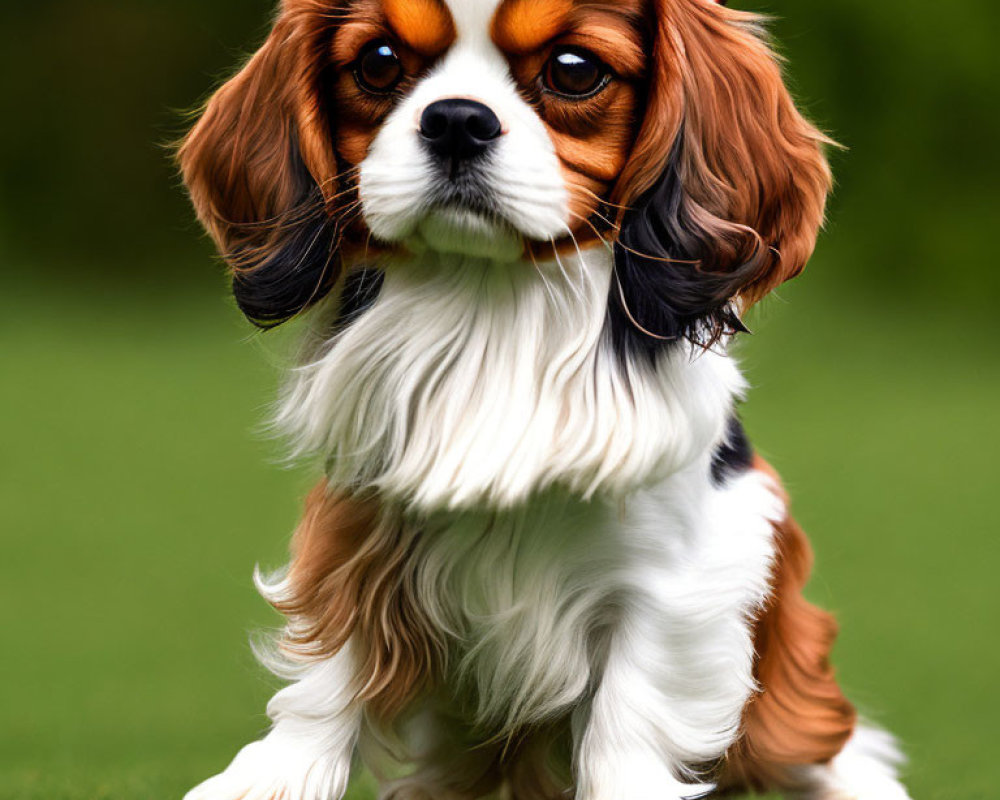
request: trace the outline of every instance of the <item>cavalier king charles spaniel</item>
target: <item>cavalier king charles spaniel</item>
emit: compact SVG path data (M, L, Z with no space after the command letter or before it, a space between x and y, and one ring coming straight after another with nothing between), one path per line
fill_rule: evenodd
M357 754L392 800L507 798L518 800L669 800L762 790L818 800L905 800L892 738L859 723L828 662L836 624L802 597L812 555L773 470L751 449L736 412L746 385L729 351L749 307L803 268L813 249L831 182L822 135L795 108L757 17L707 0L283 0L266 44L212 97L178 154L197 214L231 267L237 303L253 323L268 329L309 311L307 346L284 391L276 419L296 455L318 457L326 473L308 499L287 569L257 585L288 622L266 662L289 682L270 703L271 732L188 796L192 800L340 800Z

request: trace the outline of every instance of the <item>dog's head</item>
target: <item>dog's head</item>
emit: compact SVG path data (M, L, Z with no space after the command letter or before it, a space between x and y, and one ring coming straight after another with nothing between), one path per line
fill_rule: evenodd
M798 114L754 17L707 0L284 0L271 35L242 71L216 93L181 148L180 161L198 213L234 271L236 297L249 318L263 327L278 324L320 300L337 284L344 265L387 251L434 250L513 262L571 242L613 245L617 278L609 298L610 330L629 350L654 353L663 342L681 336L711 337L739 327L738 311L801 270L812 251L830 181L820 134Z

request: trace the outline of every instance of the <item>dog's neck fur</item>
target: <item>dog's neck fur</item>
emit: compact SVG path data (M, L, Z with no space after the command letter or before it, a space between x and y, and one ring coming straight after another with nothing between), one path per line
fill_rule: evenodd
M325 458L332 483L344 487L371 488L420 511L473 506L512 507L550 486L561 486L585 498L597 493L619 497L684 467L720 440L743 382L730 357L677 342L652 365L616 357L606 332L607 303L614 271L611 254L598 246L546 263L521 262L506 264L427 253L386 265L383 285L375 303L325 341L305 365L294 372L280 408L278 421L299 454L318 453Z

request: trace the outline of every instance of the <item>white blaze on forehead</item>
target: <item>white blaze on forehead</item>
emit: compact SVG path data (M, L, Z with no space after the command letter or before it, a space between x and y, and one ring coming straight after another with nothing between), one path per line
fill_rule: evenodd
M506 58L492 40L491 32L493 20L503 0L445 0L455 26L456 40L437 74L445 75L469 86L464 92L456 92L482 101L491 106L504 105L502 97L515 91ZM507 122L501 114L501 119L505 127ZM500 113L500 109L494 107L495 112ZM481 75L485 69L487 75Z
M490 32L493 19L502 0L445 0L454 22L459 43L470 43L483 44L491 41Z
M506 58L491 38L492 22L503 0L444 0L455 26L456 40L442 60L426 79L413 92L409 99L422 106L447 97L463 97L480 101L492 109L500 119L506 133L513 118L523 114L522 104ZM538 127L538 121L533 112L525 123L529 128Z

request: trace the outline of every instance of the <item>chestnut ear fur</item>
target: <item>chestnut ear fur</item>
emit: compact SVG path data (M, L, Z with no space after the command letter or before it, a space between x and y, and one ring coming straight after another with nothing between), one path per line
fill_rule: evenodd
M310 13L311 0L286 0L267 42L237 75L217 91L179 149L178 160L198 216L233 271L234 295L245 314L260 327L274 327L325 297L341 272L336 252L339 230L332 210L337 191L337 161L333 152L331 123L322 104L322 51L329 39L330 16Z
M830 141L801 116L784 84L777 58L769 49L756 16L722 7L711 0L654 0L656 16L648 102L645 119L613 200L625 207L615 247L617 276L609 302L610 326L618 352L652 357L671 341L684 338L708 345L725 333L741 331L740 312L801 270L813 251L832 180L822 147Z

